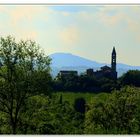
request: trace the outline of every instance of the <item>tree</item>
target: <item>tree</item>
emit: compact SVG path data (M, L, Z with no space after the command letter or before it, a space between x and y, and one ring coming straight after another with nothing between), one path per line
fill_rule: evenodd
M138 87L140 87L140 71L138 70L129 70L128 72L123 75L120 79L121 83L124 85L132 85Z
M5 38L1 37L0 40L0 93L0 112L4 113L6 117L7 117L9 121L10 133L16 134L17 133L18 123L20 119L20 115L22 112L28 98L36 94L39 94L40 90L40 87L45 80L48 82L48 79L50 79L50 66L49 68L50 61L49 57L44 54L41 50L39 46L35 42L30 40L25 41L21 40L18 44L15 40L15 38L9 36ZM46 79L41 83L41 81L44 75L45 75ZM43 84L43 88L44 86L48 87L49 86Z
M74 107L76 111L81 113L85 113L85 107L86 103L85 99L81 97L82 98L79 98L75 99L74 106Z
M128 87L124 87L119 91L115 91L111 94L110 94L109 98L105 101L96 102L91 105L89 110L86 114L85 129L85 133L98 134L138 134L140 133L139 129L140 129L139 123L140 121L139 117L140 119L140 102L139 104L140 98L140 89L138 88Z
M62 94L60 96L59 103L62 104L63 103L63 99Z

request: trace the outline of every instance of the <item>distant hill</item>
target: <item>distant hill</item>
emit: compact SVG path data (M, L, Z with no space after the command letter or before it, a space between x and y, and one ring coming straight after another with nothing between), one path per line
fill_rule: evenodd
M82 57L78 56L68 53L55 53L50 55L50 58L52 58L52 65L51 63L52 73L53 77L55 77L61 69L62 70L77 70L79 74L85 72L87 68L93 68L94 70L101 69L99 68L105 65L111 66L109 65L111 64L102 63L98 63L100 62L90 60ZM118 76L122 76L121 75L129 70L133 70L136 69L140 70L140 66L131 66L126 64L118 63L117 64L117 68Z
M52 58L52 66L59 67L63 67L61 66L65 67L69 67L71 66L73 67L77 67L79 66L82 67L80 66L84 67L82 66L91 67L100 67L101 65L105 65L100 63L99 63L95 61L91 61L91 60L80 57L69 53L55 53L49 56Z

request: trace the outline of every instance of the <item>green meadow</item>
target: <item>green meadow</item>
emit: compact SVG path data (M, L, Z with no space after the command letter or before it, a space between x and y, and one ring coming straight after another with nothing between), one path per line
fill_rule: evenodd
M89 104L93 102L97 102L101 100L105 100L104 101L108 98L110 94L108 93L97 93L99 94L95 93L90 93L86 92L88 93L84 93L78 92L80 93L70 92L57 92L52 94L54 95L54 96L58 98L60 98L61 94L62 96L62 100L65 101L69 102L70 104L74 104L75 99L80 98L84 98L86 102L86 104Z

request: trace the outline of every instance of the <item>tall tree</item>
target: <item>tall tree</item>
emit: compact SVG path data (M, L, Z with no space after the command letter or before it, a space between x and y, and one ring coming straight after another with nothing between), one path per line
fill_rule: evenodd
M40 83L44 75L47 77L46 82L50 76L49 74L50 70L50 66L49 68L50 61L49 57L45 55L38 45L33 41L29 40L25 41L21 40L18 44L15 40L16 39L10 36L9 36L5 38L0 38L0 112L4 113L4 115L8 118L9 122L8 121L10 128L10 133L17 134L18 122L20 118L20 115L25 104L27 99L35 94L39 94L41 84L36 84L39 82ZM45 82L44 78L42 82Z

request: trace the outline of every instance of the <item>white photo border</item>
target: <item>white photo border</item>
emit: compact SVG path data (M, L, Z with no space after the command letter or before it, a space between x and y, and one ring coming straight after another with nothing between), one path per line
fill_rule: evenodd
M89 4L94 5L128 5L132 6L136 5L140 5L140 0L0 0L0 6L5 5L91 5ZM0 137L1 139L10 140L20 140L18 139L27 140L56 140L54 139L59 140L78 140L78 139L83 140L103 140L111 140L113 139L118 140L123 140L125 139L130 140L134 139L135 140L139 140L140 136L138 135L72 135L74 136L70 135L18 135L12 136L14 135L1 135Z

